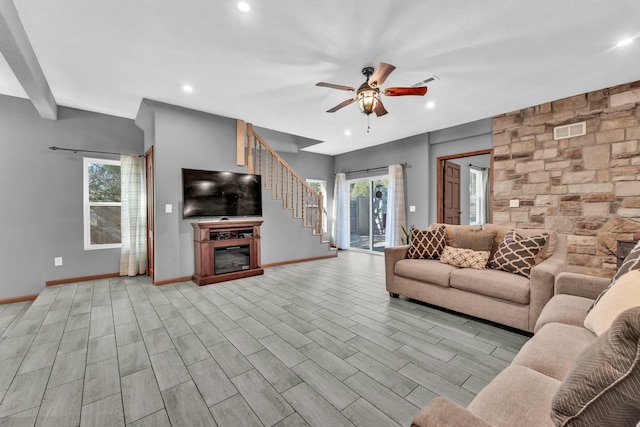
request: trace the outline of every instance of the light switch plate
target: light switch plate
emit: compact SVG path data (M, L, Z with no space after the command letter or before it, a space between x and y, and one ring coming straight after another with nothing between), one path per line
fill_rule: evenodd
M509 206L513 208L518 207L519 207L519 199L511 199L509 203Z
M166 204L165 207L165 213L172 213L172 204Z
M410 212L414 212L416 211L416 207L414 205L410 205L412 206L409 206L409 210Z

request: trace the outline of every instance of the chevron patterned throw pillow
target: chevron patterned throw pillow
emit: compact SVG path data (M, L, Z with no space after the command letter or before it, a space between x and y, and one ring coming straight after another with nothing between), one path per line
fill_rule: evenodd
M545 233L529 237L524 237L518 234L515 230L510 230L505 236L501 244L489 263L490 268L502 270L520 275L529 278L531 269L536 265L536 256L545 244L549 235Z

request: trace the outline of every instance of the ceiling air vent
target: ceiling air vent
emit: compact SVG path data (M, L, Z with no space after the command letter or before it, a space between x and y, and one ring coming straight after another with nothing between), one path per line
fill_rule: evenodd
M573 137L581 136L586 134L586 121L578 123L560 126L554 128L554 140L556 140Z
M435 75L433 75L421 81L417 82L412 85L412 87L417 87L421 86L426 85L426 84L436 80L440 78L439 77Z

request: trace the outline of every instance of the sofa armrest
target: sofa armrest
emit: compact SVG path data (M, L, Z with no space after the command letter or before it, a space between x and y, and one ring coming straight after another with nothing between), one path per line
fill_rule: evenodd
M558 276L555 286L554 294L565 294L578 296L592 299L596 299L601 292L608 286L611 281L610 279L606 278L576 273L564 272Z
M390 247L384 249L385 263L385 270L386 288L389 292L394 293L398 292L394 292L393 283L395 263L400 260L407 258L408 251L409 249L409 245L404 245L400 246Z
M490 427L490 424L470 412L464 408L449 400L439 396L423 409L413 420L411 426L414 427L433 427L437 426L450 427Z
M544 307L554 294L554 287L557 277L567 269L567 237L564 235L558 235L557 245L552 256L531 269L530 286L529 332L533 332L538 318Z

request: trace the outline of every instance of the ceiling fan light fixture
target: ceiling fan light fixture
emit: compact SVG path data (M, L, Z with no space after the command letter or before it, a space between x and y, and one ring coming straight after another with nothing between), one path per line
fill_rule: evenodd
M358 103L361 110L364 114L369 115L374 111L378 104L379 100L379 90L374 89L363 90L358 92Z
M316 83L316 86L325 87L352 92L356 91L356 96L347 100L326 111L329 113L333 113L353 103L357 103L362 112L368 116L374 112L378 118L388 114L381 99L381 95L397 97L398 96L414 95L425 96L428 87L424 86L410 88L406 87L399 87L387 88L381 91L379 86L383 84L388 76L396 67L390 64L380 62L377 69L370 67L364 67L361 72L367 79L360 85L357 90L353 87L323 82Z

